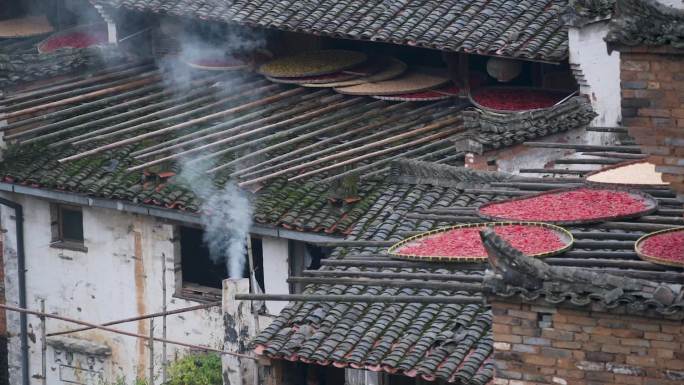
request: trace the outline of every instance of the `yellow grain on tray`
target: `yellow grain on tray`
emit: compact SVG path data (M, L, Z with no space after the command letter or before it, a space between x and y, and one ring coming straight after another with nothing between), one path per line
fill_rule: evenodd
M335 88L335 91L343 94L356 95L391 95L418 92L434 88L450 82L447 77L420 71L409 71L401 76L390 80L373 83L368 83L346 87Z
M340 50L322 50L320 51L313 51L276 59L261 66L258 72L266 76L275 77L297 77L312 76L328 74L344 70L360 64L366 61L368 57L363 53L354 51Z
M623 184L634 185L668 185L662 179L662 174L655 171L655 165L647 162L641 162L608 169L604 171L600 171L591 175L586 178L587 181L601 183Z
M37 16L28 16L28 17L12 19L0 21L0 38L9 38L35 36L48 33L53 31L53 27L44 15Z

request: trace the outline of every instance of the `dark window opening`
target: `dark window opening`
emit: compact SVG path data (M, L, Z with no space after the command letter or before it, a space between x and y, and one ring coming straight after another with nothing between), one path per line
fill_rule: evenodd
M213 258L208 247L204 241L204 231L198 228L179 226L181 264L182 278L184 287L188 284L217 289L221 289L223 280L229 277L228 265L225 258ZM263 252L261 239L257 238L251 238L251 243L252 257L256 280L261 287L263 287ZM242 278L248 278L250 269L247 250L245 248L244 259L244 268L241 275Z
M82 251L87 251L84 247L84 237L83 214L82 209L77 206L73 206L58 204L52 204L50 208L51 215L52 245L56 247L67 248L73 248Z

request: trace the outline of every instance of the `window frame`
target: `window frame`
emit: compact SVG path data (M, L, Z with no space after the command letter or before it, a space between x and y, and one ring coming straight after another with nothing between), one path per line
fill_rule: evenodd
M61 249L66 249L76 251L85 252L89 251L85 245L85 230L83 212L83 208L80 206L58 203L50 203L50 223L52 236L51 240L50 247ZM64 210L80 213L81 229L81 239L76 239L66 238L64 235Z

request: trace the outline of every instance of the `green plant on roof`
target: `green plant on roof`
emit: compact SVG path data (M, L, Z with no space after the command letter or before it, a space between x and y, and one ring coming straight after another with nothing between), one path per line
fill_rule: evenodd
M222 371L221 358L216 354L192 354L174 362L169 367L169 376L168 385L222 385Z

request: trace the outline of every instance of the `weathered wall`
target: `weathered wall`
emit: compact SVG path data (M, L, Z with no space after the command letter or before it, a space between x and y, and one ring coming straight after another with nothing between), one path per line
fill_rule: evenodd
M609 54L604 39L608 31L607 21L602 21L578 28L570 27L568 32L569 44L569 60L576 78L581 85L580 89L581 93L588 96L594 110L599 115L592 121L592 126L617 126L621 119L620 110L620 53L616 51Z
M680 321L670 321L659 318L651 318L594 312L588 310L574 310L552 307L539 307L522 303L490 301L493 314L494 354L497 371L495 385L528 385L547 384L570 385L681 385L684 381L684 323Z
M644 152L653 155L652 160L657 166L656 170L664 173L663 179L670 182L673 188L684 198L684 51L674 52L645 48L622 49L621 78L622 112L625 124Z
M47 311L91 322L98 323L162 310L162 274L166 276L166 294L169 310L198 304L174 297L174 250L172 226L154 219L105 209L83 208L85 246L88 253L56 249L49 246L51 238L49 205L47 201L16 195L4 195L23 205L25 213L27 294L28 308L39 309L41 299L45 299ZM89 331L71 335L111 347L112 355L103 364L105 380L113 382L123 375L131 381L134 377L147 374L149 358L146 342L131 337L98 331ZM167 338L197 344L220 348L223 344L223 326L220 307L167 317ZM4 233L3 238L8 303L17 304L18 297L16 249L13 212L2 207L0 219ZM19 323L17 313L8 313L8 325L11 336L9 358L12 384L20 384ZM40 321L31 315L29 319L30 345L30 376L41 375ZM49 346L47 358L49 384L63 384L59 380L59 369L55 363L55 351ZM149 333L149 320L115 326L123 330L144 334ZM154 345L156 384L160 383L162 343ZM49 319L47 327L48 332L70 329L75 326ZM167 356L170 360L182 354L184 350L168 344ZM155 336L161 336L161 318L155 319ZM31 378L31 384L41 384L41 379ZM161 269L164 258L166 270Z

